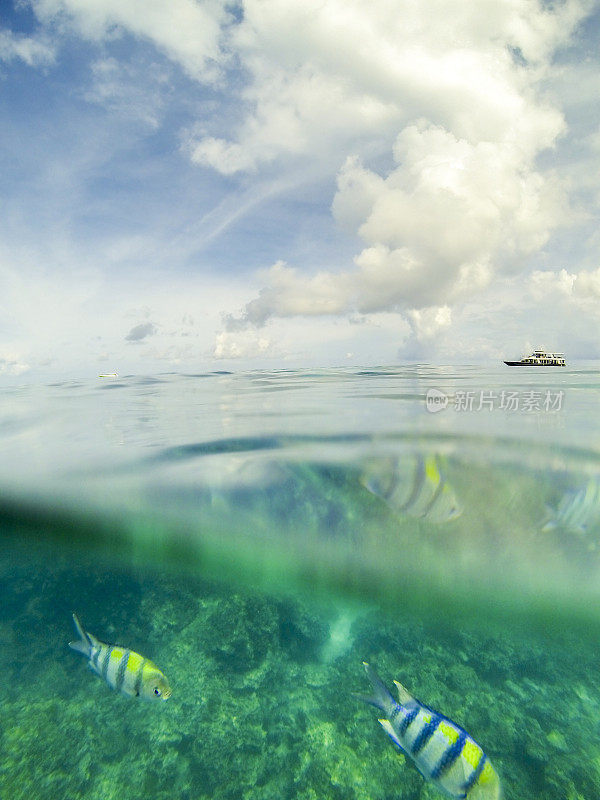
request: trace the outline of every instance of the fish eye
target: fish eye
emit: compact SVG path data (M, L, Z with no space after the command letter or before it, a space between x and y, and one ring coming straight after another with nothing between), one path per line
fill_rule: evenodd
M160 696L161 694L161 692L159 688L157 687L154 688L154 693L156 696Z

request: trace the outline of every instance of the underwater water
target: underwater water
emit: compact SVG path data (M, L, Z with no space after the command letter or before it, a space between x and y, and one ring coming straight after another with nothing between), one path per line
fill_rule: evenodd
M592 363L575 368L441 367L422 365L377 369L291 370L98 378L43 385L0 386L0 798L4 800L74 798L185 800L287 800L431 800L442 795L390 741L376 720L382 714L354 696L371 691L362 664L367 660L391 689L396 678L424 703L459 724L481 745L500 777L504 800L593 800L600 797L600 415L600 370ZM159 665L173 690L167 702L129 698L112 690L67 643L75 639L72 612L99 641L132 649Z

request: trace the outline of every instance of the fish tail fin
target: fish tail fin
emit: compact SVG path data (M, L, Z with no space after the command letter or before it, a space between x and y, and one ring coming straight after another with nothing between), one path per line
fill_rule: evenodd
M475 785L468 794L469 800L503 800L504 795L498 780L495 781L495 782L489 785L485 785L481 786Z
M375 671L367 662L363 662L366 673L372 684L374 692L371 696L356 694L356 697L366 703L374 706L384 712L387 717L396 705L396 703L391 693L378 676Z
M69 642L69 647L82 654L88 657L94 642L94 637L87 633L84 629L77 615L73 612L73 620L76 631L80 638L77 640Z

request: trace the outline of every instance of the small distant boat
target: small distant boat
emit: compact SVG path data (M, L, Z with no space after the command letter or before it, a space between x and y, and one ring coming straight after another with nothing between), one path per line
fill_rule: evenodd
M98 378L114 378L118 377L118 373L117 372L113 372L111 373L107 373L99 374Z
M551 353L541 349L537 349L530 355L523 358L519 361L503 361L507 366L557 366L562 367L566 366L564 354L560 353Z

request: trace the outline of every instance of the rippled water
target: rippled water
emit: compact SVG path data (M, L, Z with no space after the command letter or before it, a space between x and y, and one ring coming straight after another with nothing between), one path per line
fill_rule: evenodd
M3 726L0 736L0 797L313 798L430 798L438 794L388 743L372 712L350 694L367 692L361 661L370 660L388 684L396 677L426 703L458 721L482 744L501 776L505 798L592 798L600 796L600 690L596 664L600 611L600 477L599 372L593 364L573 369L412 366L396 368L136 376L0 388L0 502L2 601L0 620ZM101 640L126 645L155 660L169 676L174 696L159 708L113 694L68 647L73 610Z

